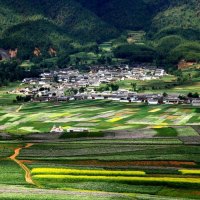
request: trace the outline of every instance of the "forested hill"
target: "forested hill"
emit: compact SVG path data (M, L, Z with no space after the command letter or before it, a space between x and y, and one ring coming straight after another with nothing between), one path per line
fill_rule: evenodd
M120 29L124 29L139 30L144 29L148 30L150 27L152 20L153 17L159 12L163 10L169 6L170 5L168 0L122 0L89 0L91 1L85 0L75 0L81 3L81 5L93 12L100 18L104 21L115 26L116 28Z
M169 35L179 35L185 39L194 40L200 40L200 0L55 0L22 0L18 1L14 0L0 0L0 48L8 49L11 48L19 48L22 53L23 49L27 54L35 47L46 48L53 47L59 49L68 49L75 45L81 45L95 42L99 43L116 37L126 30L144 30L148 33L147 36L151 39L159 39Z
M13 43L21 41L32 43L33 41L34 45L39 45L42 43L50 43L52 42L59 46L61 43L68 42L69 40L89 42L92 41L98 41L105 40L111 37L115 37L119 32L112 26L103 21L92 12L84 8L78 3L73 0L22 0L18 1L12 0L0 0L1 5L0 10L0 35L2 39L6 39L7 43Z

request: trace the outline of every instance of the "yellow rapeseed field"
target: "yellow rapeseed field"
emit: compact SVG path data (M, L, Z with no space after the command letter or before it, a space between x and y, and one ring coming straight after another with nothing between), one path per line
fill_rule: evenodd
M122 119L121 117L118 117L110 119L109 118L108 122L116 122Z
M193 170L183 169L178 171L185 175L188 175L186 174L191 175L200 175L200 170L196 169L198 170Z
M159 129L164 128L166 126L157 125L156 126L152 126L152 128Z
M73 169L55 168L35 168L30 172L33 174L45 174L49 175L50 174L59 174L63 175L67 174L78 175L95 175L102 176L100 175L113 176L143 176L147 174L143 171L120 171L102 170L85 170Z

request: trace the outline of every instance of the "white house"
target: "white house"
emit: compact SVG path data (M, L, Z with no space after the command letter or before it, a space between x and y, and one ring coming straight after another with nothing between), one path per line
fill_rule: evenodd
M67 132L71 133L75 132L79 132L77 133L82 132L88 132L90 131L86 128L69 128L68 130L67 128Z
M159 103L158 99L148 99L147 102L149 105L155 105L159 104Z
M192 100L192 106L200 106L200 99L194 99L196 100Z
M62 127L61 126L57 127L54 125L50 132L53 133L63 133L64 131Z
M179 100L180 102L179 98L173 97L175 98L168 98L164 99L163 103L166 104L179 104Z

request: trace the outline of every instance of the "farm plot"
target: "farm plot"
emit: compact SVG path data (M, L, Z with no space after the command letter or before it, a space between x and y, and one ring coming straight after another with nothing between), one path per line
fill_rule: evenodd
M44 188L65 190L70 191L83 191L92 193L97 191L133 195L139 199L143 195L154 195L155 199L159 199L159 195L166 196L161 198L163 199L172 197L175 192L177 200L183 194L179 191L184 191L185 198L191 199L193 198L200 199L198 191L200 182L199 171L199 163L200 147L191 145L176 144L168 139L168 144L161 144L153 145L153 140L157 141L157 138L152 138L150 143L146 143L148 139L140 140L89 140L55 143L47 143L35 144L27 149L23 149L19 157L31 170L32 178ZM151 196L145 196L147 200Z
M200 125L200 115L199 108L195 108L190 106L176 105L177 106L169 105L151 106L126 103L119 103L111 101L87 101L74 101L67 103L61 103L56 105L52 103L27 103L22 107L13 105L8 108L6 107L0 107L0 129L9 133L18 134L22 134L42 132L49 132L54 125L61 126L66 130L70 128L87 128L90 132L126 130L131 129L136 129L136 126L142 125L144 129L150 126L170 127L175 126L185 126ZM151 137L156 136L157 132L152 132ZM15 111L20 107L21 110ZM194 130L192 134L195 134Z
M73 199L72 194L74 195L74 199L78 199L82 197L87 200L94 199L104 200L111 199L115 200L118 199L130 200L137 199L172 199L174 194L176 198L181 200L183 196L183 190L185 199L200 199L199 191L200 179L200 147L193 145L184 145L176 138L162 138L139 139L129 140L109 140L105 139L97 140L85 139L80 141L76 139L66 142L49 142L33 143L27 148L22 148L17 158L27 169L31 171L31 177L36 185L32 189L30 184L28 188L24 178L24 171L7 157L13 154L15 148L28 146L23 144L12 144L0 143L3 149L11 148L12 152L5 151L4 156L4 160L0 161L1 165L0 182L0 193L3 192L0 196L5 199L25 199L25 194L30 199L42 199L42 197L46 199L61 199L65 197ZM14 187L17 194L9 188Z
M14 162L10 159L10 156L13 155L14 152L16 148L18 148L22 146L22 144L18 143L14 143L10 142L10 143L1 142L0 145L0 185L26 185L26 183L24 177L24 171Z
M7 159L8 160L0 160L0 184L15 185L26 185L26 183L24 177L24 172L18 165L11 161Z

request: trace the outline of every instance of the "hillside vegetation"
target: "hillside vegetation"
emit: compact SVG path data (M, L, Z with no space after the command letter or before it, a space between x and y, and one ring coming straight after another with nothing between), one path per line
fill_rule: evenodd
M199 42L200 38L200 11L199 13L200 3L198 0L126 0L123 1L119 0L59 0L55 2L54 0L23 0L19 1L9 0L0 0L0 48L8 49L13 48L18 48L20 58L25 59L29 58L35 47L39 47L44 56L50 47L54 48L63 54L68 55L73 52L88 51L92 50L94 53L95 46L114 38L116 39L121 35L126 36L128 30L138 31L143 30L147 33L145 37L145 47L140 47L128 44L125 39L118 44L115 44L115 48L120 48L120 53L115 53L121 57L131 57L130 61L141 61L140 53L146 49L150 49L151 53L145 61L155 61L161 64L173 64L183 59L190 61L199 61L200 57L199 52L200 46ZM128 50L128 56L123 56L127 52L123 45L129 45ZM130 49L134 48L133 55L130 56ZM126 51L122 52L123 48Z

